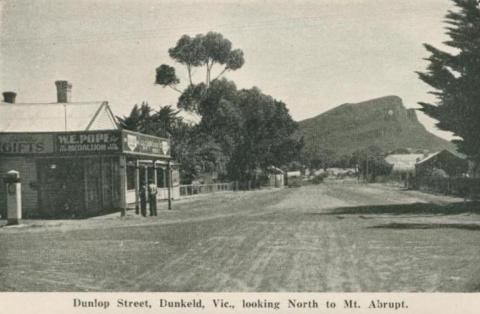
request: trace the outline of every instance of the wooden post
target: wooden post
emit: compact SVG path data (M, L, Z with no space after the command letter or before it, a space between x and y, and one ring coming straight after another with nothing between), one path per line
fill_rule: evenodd
M162 187L165 188L167 187L167 171L166 167L162 167L163 175L163 180L162 184L163 183Z
M171 199L172 191L171 193L172 183L172 172L171 170L170 159L167 164L168 182L167 188L168 200L168 210L171 210L172 208L171 203Z
M87 158L82 158L83 163L83 167L84 185L84 206L83 211L89 210L88 209L89 202L88 185L88 172L87 163L89 159Z
M157 186L158 188L158 182L157 173L156 162L157 161L153 160L153 179L156 187Z
M144 174L145 178L144 180L145 186L148 186L149 182L148 173L148 167L146 164L144 167Z
M115 159L116 158L111 157L107 158L110 160L109 165L110 171L109 169L110 175L110 177L109 177L111 189L110 190L110 197L112 205L117 205L113 203L117 200L117 195L118 191L115 190L115 180L117 180L116 173L120 173L119 164L117 166Z
M100 166L100 197L101 207L102 211L104 209L105 199L105 194L104 196L105 190L105 179L104 158L102 157L99 158Z
M147 205L145 210L149 209L151 213L152 211L152 209L150 207L149 195L148 190L149 183L148 172L148 165L144 165L144 179L145 189L144 193L146 193L146 197L147 201L146 203ZM148 215L146 212L145 215Z
M139 162L137 159L135 162L135 212L138 216L139 212L139 208L140 196L139 189L140 181Z
M119 182L120 196L120 201L119 206L121 210L121 215L122 217L126 215L127 203L126 197L127 191L127 168L126 157L124 156L120 156L119 159L119 176L120 184ZM114 186L113 184L112 187Z

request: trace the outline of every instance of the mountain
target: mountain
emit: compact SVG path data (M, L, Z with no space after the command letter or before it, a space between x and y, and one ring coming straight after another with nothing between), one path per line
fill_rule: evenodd
M312 151L329 149L340 155L349 154L358 149L362 149L372 145L376 145L385 151L389 151L400 148L420 149L434 151L445 149L455 151L455 145L427 131L423 125L418 121L415 109L405 109L401 97L395 96L388 96L353 104L347 103L330 110L315 117L308 119L299 122L299 130L296 135L304 137L306 151Z

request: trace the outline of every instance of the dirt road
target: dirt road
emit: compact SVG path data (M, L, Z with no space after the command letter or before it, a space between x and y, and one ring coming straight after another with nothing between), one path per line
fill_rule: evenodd
M464 204L461 200L409 191L387 186L330 183L294 189L220 193L177 202L174 211L161 211L158 218L139 218L130 213L126 218L111 216L79 221L35 221L18 228L0 228L0 290L7 291L272 291L334 291L480 291L480 210L477 205Z

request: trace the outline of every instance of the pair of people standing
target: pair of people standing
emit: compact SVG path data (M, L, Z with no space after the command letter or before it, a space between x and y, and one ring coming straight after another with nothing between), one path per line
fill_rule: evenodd
M142 216L146 216L147 212L147 200L149 206L150 216L157 216L157 194L158 192L157 187L153 180L149 180L149 183L147 187L144 183L140 188L140 202L141 212Z

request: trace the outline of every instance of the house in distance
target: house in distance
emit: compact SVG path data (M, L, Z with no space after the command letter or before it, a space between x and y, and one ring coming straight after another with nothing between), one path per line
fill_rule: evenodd
M467 160L447 150L443 150L432 154L427 157L416 163L415 168L416 173L418 177L429 177L433 175L436 171L441 170L445 177L460 177L468 173L469 168L469 164Z
M428 154L392 154L385 157L386 162L392 165L392 170L390 175L390 179L403 183L405 187L409 188L413 188L413 183L412 179L416 176L415 167L416 163L428 156Z
M414 154L392 154L385 157L385 161L393 166L390 178L395 181L403 182L405 187L410 188L415 188L419 180L435 176L452 177L460 177L467 174L469 167L469 162L463 157L453 153L445 149L434 153Z

